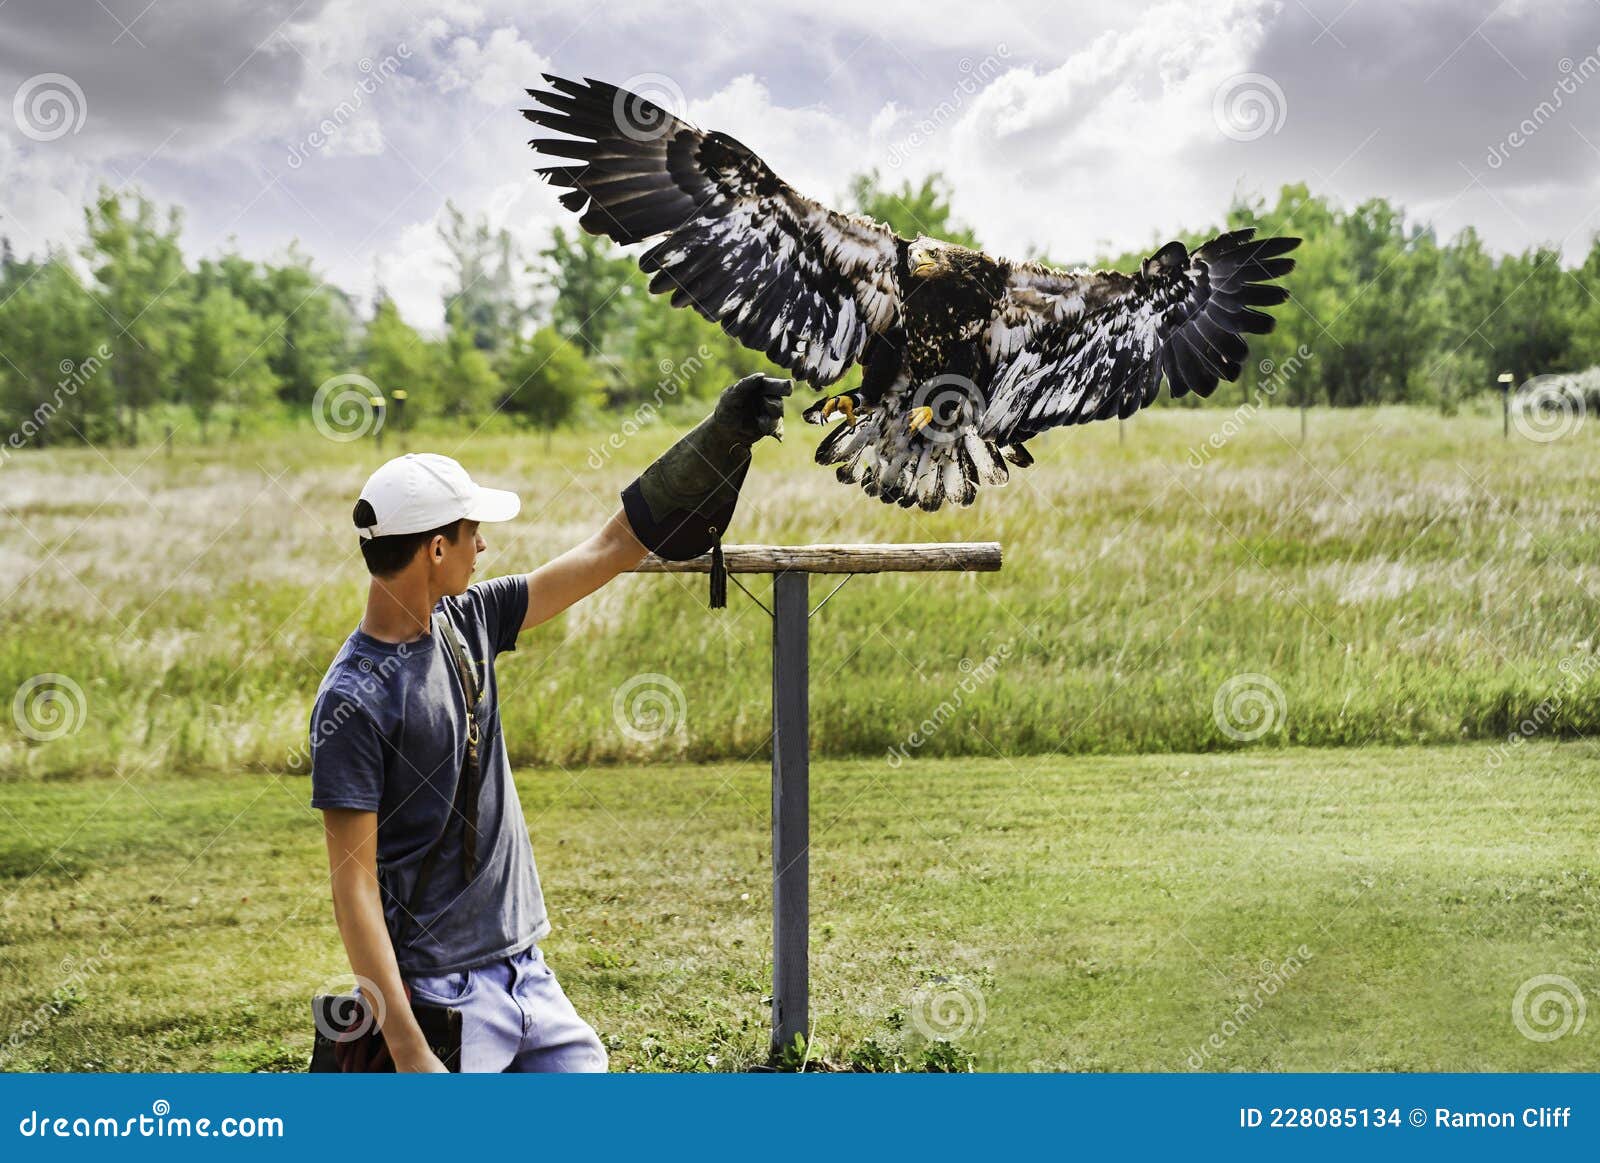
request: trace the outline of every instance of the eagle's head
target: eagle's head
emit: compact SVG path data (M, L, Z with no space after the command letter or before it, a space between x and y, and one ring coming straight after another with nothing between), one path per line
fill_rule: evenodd
M910 275L917 279L969 278L990 262L983 253L956 244L920 235L908 248L907 261Z

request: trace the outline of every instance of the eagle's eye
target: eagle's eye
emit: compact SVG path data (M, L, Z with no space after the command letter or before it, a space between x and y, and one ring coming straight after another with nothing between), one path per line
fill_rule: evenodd
M914 277L924 277L934 274L941 266L932 248L912 249L909 255L910 261L910 274Z

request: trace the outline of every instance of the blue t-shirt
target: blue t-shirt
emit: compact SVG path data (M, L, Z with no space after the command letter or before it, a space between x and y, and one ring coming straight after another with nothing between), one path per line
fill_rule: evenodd
M472 585L459 597L444 597L437 607L460 631L484 690L479 710L481 775L478 808L477 873L468 884L462 864L463 817L452 809L466 749L466 704L449 646L428 634L408 643L385 643L355 629L334 659L319 688L311 719L313 808L349 808L377 812L377 866L385 915L401 972L411 974L454 972L524 950L550 932L529 836L507 760L499 715L494 656L513 649L528 606L527 575L511 575ZM409 914L405 910L426 852L442 831L446 836L427 884Z

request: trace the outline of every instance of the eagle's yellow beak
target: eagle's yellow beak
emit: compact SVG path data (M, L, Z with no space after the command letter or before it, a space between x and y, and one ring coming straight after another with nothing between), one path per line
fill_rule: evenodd
M937 263L931 258L925 255L916 259L911 268L912 277L919 277L937 268Z

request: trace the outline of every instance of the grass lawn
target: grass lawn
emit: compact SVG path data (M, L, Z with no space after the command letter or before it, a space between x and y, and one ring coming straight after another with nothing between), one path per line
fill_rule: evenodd
M819 761L813 769L813 1052L832 1064L1030 1070L1592 1070L1600 1068L1600 1021L1541 1042L1519 1031L1512 1002L1525 981L1555 973L1600 1000L1600 894L1594 826L1600 811L1600 746L1540 743L1139 756ZM9 1070L295 1070L306 1057L309 994L349 981L331 916L319 826L303 780L288 775L142 775L64 779L22 776L0 783L0 1058ZM521 769L517 777L556 926L545 951L575 1000L610 1044L614 1069L745 1069L766 1057L770 885L766 765L734 763ZM1528 1002L1524 1023L1537 1034L1560 1030L1560 1010Z

